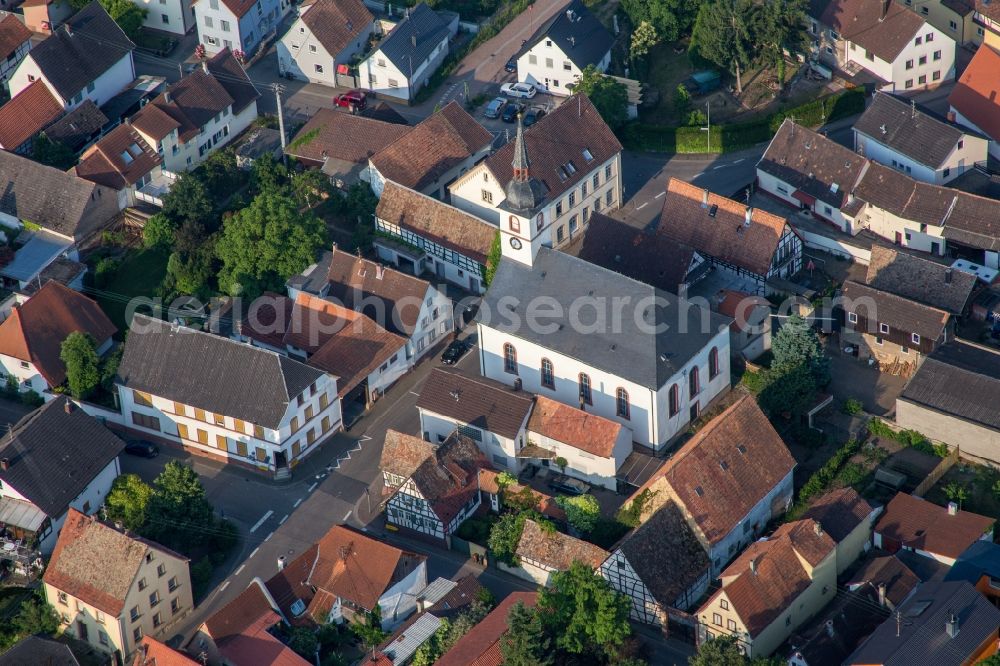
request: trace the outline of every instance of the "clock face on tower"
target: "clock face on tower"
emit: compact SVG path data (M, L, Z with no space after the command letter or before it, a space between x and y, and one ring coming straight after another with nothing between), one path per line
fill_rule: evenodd
M522 246L521 240L515 237L511 237L510 240L510 246L515 250L520 250Z

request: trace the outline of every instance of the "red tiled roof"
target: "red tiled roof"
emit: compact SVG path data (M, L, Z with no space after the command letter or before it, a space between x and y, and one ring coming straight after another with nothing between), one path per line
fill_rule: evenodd
M6 150L13 151L32 138L63 115L63 106L52 94L45 83L40 79L30 84L2 107L0 107L0 147Z
M490 145L493 139L492 135L456 102L452 101L442 109L425 119L405 135L371 157L371 163L385 179L393 181L405 187L420 191L433 184L444 174Z
M890 0L886 2L879 0L835 0L828 4L820 19L823 24L832 27L846 38L868 50L881 59L891 64L925 23L922 17L901 3ZM888 5L886 14L882 15L883 4Z
M899 605L907 598L912 590L921 582L917 575L894 555L871 558L844 584L851 588L861 586L867 587L863 590L867 596L877 598L879 585L885 584L886 588L885 597L894 605Z
M33 33L13 14L7 14L0 22L0 58L5 59L17 50L16 49L30 39Z
M332 58L336 59L341 52L353 41L371 28L374 17L361 0L316 0L311 3L303 3L303 7L300 11L300 16L312 34Z
M248 313L240 323L239 331L242 335L265 345L280 349L285 349L284 337L289 326L294 301L286 296L272 292L264 292L260 299L255 300Z
M78 331L91 335L99 347L118 331L95 301L55 281L50 281L26 302L15 309L9 318L0 325L0 353L34 364L38 371L50 386L59 386L66 378L66 368L60 357L62 343L70 333Z
M592 569L598 568L610 554L598 546L553 529L550 531L542 528L536 521L530 519L525 521L521 537L515 550L518 557L526 557L544 564L560 571L568 570L574 562L580 561Z
M126 122L117 127L88 149L82 156L80 162L75 168L76 175L96 183L119 190L133 185L162 163L162 159L155 149L151 148L130 123Z
M875 533L880 534L883 538L898 542L907 547L950 558L956 558L969 546L991 529L995 522L994 518L960 510L954 515L950 515L948 509L905 493L900 492L887 504L874 529ZM888 545L883 541L883 548Z
M136 652L132 666L200 666L201 662L196 661L158 641L148 636L144 636L140 643L139 648Z
M434 455L435 445L416 436L405 434L393 429L387 429L380 459L380 469L400 477L407 479L414 474L419 466Z
M995 50L986 44L982 44L956 83L948 99L949 105L980 130L996 141L1000 139L1000 51Z
M602 458L613 457L614 449L622 429L621 424L542 396L538 394L527 425L528 430Z
M410 126L397 124L331 109L319 109L299 131L286 148L287 154L320 163L326 158L367 165L368 159L412 130Z
M874 508L852 488L848 486L825 494L811 504L802 517L818 521L826 532L835 540L840 542L847 538L850 534L854 530L872 514Z
M783 441L751 396L745 394L695 434L633 497L648 489L666 488L672 493L708 544L714 544L729 534L760 500L775 488L796 464ZM649 511L653 511L669 499L669 493L660 493L650 504Z
M475 443L469 438L460 434L456 431L434 450L432 455L424 459L411 475L412 482L422 497L428 501L434 513L446 527L479 491L478 474L480 469L488 468L489 464Z
M543 515L561 521L566 520L566 513L555 501L552 497L535 489L530 490L537 500L536 510ZM499 494L500 490L497 480L498 472L491 469L479 469L479 487L481 491L494 495ZM526 487L516 483L512 483L506 487L506 491L516 495Z
M480 622L471 629L435 662L435 666L500 666L503 661L499 646L500 639L507 630L507 619L511 608L518 602L530 607L536 607L539 596L534 592L513 592L508 596Z
M270 623L268 627L278 622L280 618L274 609L259 580L255 579L248 587L229 603L206 620L203 626L205 631L217 643L242 633L246 631L266 618Z
M693 247L696 251L759 275L766 275L786 226L786 219L760 209L749 208L743 204L672 177L667 184L658 231L677 241ZM750 224L746 224L746 211L751 213Z

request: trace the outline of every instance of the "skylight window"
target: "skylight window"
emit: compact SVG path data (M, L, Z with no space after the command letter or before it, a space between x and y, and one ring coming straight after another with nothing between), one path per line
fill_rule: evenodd
M584 158L587 163L591 162L594 158L591 152L586 148L584 148L582 152Z
M138 157L142 152L140 148L137 143L133 143L128 147L128 152L134 157Z
M124 151L121 153L121 157L126 165L130 164L135 160L128 151Z
M576 172L576 168L572 161L570 161L566 163L565 168L568 173L568 174L572 175Z

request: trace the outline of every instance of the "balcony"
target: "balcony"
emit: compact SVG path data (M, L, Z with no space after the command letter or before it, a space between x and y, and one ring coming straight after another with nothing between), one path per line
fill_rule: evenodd
M169 192L170 188L177 179L177 175L171 172L163 170L154 176L151 181L147 183L136 191L135 195L138 200L163 208L163 197Z

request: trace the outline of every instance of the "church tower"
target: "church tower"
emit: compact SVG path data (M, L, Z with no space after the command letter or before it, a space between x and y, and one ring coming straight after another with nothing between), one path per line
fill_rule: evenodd
M542 226L542 213L541 208L545 200L545 187L539 180L531 175L530 164L524 139L523 124L519 115L515 144L514 157L512 162L513 176L505 189L505 199L500 207L503 211L501 218L501 238L503 255L530 266L541 243L539 232Z

